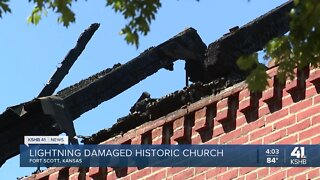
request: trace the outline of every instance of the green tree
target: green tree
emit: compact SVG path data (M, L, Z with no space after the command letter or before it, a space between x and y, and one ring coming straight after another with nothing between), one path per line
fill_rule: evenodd
M264 49L266 61L272 59L279 65L277 78L283 83L286 79L294 77L294 67L302 68L310 64L316 68L320 66L320 0L294 0L295 5L290 14L291 17L290 28L288 35L273 39L268 43ZM124 35L127 43L139 46L139 35L147 35L150 30L150 24L155 18L156 13L161 6L160 0L106 0L106 5L111 7L117 13L121 13L128 22L125 27L121 29L120 34ZM41 19L42 15L51 10L59 14L58 21L67 27L76 21L75 14L71 8L72 3L78 0L29 0L30 4L34 2L35 6L28 18L28 22L34 24L38 24ZM259 63L257 53L250 55L241 57L238 61L239 67L244 70L251 71L251 73L246 80L249 86L252 91L260 91L266 88L268 76L264 65ZM9 0L0 0L0 17L5 13L10 13Z
M264 49L265 55L264 59L267 61L270 60L274 60L275 64L279 64L277 77L283 84L286 79L293 79L295 75L294 70L296 67L300 69L306 66L310 65L317 69L320 65L320 0L294 0L294 7L290 13L291 18L290 29L288 35L273 39L268 43ZM257 53L251 55L240 57L237 63L242 70L251 70L251 74L246 79L250 89L253 91L261 91L265 89L267 85L267 79L269 78L265 71L266 69L263 65L259 63Z

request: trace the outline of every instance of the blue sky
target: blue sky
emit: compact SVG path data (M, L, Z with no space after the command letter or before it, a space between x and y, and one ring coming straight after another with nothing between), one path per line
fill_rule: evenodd
M124 63L132 59L151 46L155 46L170 38L188 27L196 28L203 41L208 45L220 37L234 26L241 26L281 4L286 0L261 1L255 0L223 0L218 1L206 0L197 1L193 0L186 1L170 0L162 0L162 6L151 26L151 32L145 37L141 37L139 49L126 44L119 32L126 22L120 14L115 14L109 7L105 7L105 1L78 1L73 4L72 8L76 14L76 23L67 28L57 23L57 15L50 11L47 17L43 17L42 21L36 26L27 23L26 19L34 6L27 1L11 1L10 3L13 13L4 15L0 22L1 27L0 32L0 81L1 85L0 96L0 112L4 111L6 107L30 100L36 97L65 55L74 45L81 32L92 23L97 22L101 24L99 28L67 76L60 85L58 91L104 69L110 67L119 62ZM85 114L75 121L77 134L84 135L90 135L104 128L109 128L118 118L128 114L130 108L136 101L143 91L148 91L154 99L184 87L185 79L184 64L178 61L173 72L162 70L114 98ZM5 163L0 169L0 179L12 179L31 174L36 168L19 168L19 157L16 156Z

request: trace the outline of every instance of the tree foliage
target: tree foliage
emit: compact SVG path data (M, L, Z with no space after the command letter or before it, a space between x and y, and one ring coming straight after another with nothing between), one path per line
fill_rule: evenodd
M293 79L295 75L294 70L296 67L300 69L306 66L310 65L316 68L320 67L320 0L294 0L295 5L290 14L291 18L290 25L290 30L287 35L271 40L264 49L265 55L264 60L274 60L275 64L279 64L277 77L280 82L285 82L286 79ZM267 85L267 79L268 77L265 71L258 62L258 58L254 53L253 55L243 56L238 61L239 68L245 70L252 69L251 73L246 80L251 90L256 91L261 91L265 89Z
M125 36L125 39L127 43L135 45L137 48L139 45L139 35L147 35L150 30L150 25L151 21L155 19L155 16L158 10L161 6L160 0L106 0L106 6L111 6L113 10L117 13L121 13L128 22L125 27L121 29L120 34ZM75 13L71 9L72 4L78 0L27 0L31 3L34 3L35 5L29 17L27 18L28 22L37 25L40 21L42 16L47 14L49 10L59 14L57 21L67 27L72 23L76 21ZM0 0L0 17L2 17L2 13L10 13L9 0Z

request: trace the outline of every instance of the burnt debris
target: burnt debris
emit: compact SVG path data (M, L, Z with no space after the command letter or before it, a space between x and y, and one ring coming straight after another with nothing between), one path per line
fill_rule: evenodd
M213 94L216 94L229 87L233 85L242 81L244 77L235 75L232 75L227 77L221 77L209 83L204 84L200 82L193 84L183 89L170 94L158 99L152 99L151 101L147 98L139 102L143 102L143 108L138 111L130 111L134 112L124 117L118 119L116 123L110 128L102 130L88 138L83 141L86 144L97 144L117 135L125 133L130 130L141 125L146 122L151 121L166 115L176 110L183 108L188 104L193 103L203 98Z
M156 100L155 99L151 99L151 95L147 92L143 92L140 97L139 97L137 101L130 109L130 113L141 112L146 111L147 109L147 105L152 102Z
M97 29L98 29L100 25L98 23L94 23L90 25L90 27L85 30L80 36L77 41L76 46L69 51L62 62L61 61L61 65L52 76L48 82L38 95L38 97L48 96L52 95L63 79L68 73L70 69L77 59L81 54L85 48L87 44L94 34Z
M245 25L239 28L235 27L230 29L230 32L226 34L222 37L209 45L206 54L206 58L204 61L204 72L200 75L196 72L190 70L191 75L192 73L198 74L198 76L191 76L190 79L193 82L199 81L204 82L209 82L218 77L224 76L226 74L233 72L240 74L245 74L237 67L236 61L240 56L244 55L248 55L263 49L267 42L276 37L282 36L289 31L289 23L290 19L289 14L290 11L293 7L293 1L288 1L282 5L261 16Z
M40 94L39 96L46 95L43 98L59 99L59 102L63 107L62 111L67 114L66 119L71 122L76 119L84 113L96 107L103 102L112 98L138 83L142 80L155 73L161 68L171 70L174 62L179 59L185 60L187 77L194 83L182 90L173 93L158 99L152 99L149 94L144 94L131 109L129 115L119 119L111 128L103 130L89 137L84 138L84 143L98 143L118 134L124 133L148 121L151 121L168 114L200 99L210 95L215 94L226 88L244 80L246 75L237 68L235 61L239 56L252 53L261 49L266 44L268 40L281 35L288 31L289 25L289 20L288 13L293 5L292 1L290 1L263 16L240 28L231 28L230 33L209 45L208 49L199 36L194 28L189 28L165 42L155 47L150 48L135 58L123 65L117 64L113 67L100 72L76 84L66 88L54 95L50 96L56 87L49 88L50 90ZM0 166L8 159L19 153L19 145L23 143L23 137L27 135L57 135L67 130L60 127L55 114L46 114L47 109L43 106L41 98L35 99L16 106L10 107L0 115Z
M194 28L189 28L165 42L144 52L135 58L125 64L111 70L110 72L98 77L96 80L92 81L83 88L77 88L74 90L67 88L62 91L67 92L63 95L66 106L68 107L73 119L77 118L82 114L98 106L99 104L112 98L138 83L142 80L155 73L162 68L165 68L177 60L180 59L186 60L186 63L191 63L198 64L199 69L201 62L204 58L206 47ZM60 92L56 95L60 96ZM77 86L82 86L81 84Z

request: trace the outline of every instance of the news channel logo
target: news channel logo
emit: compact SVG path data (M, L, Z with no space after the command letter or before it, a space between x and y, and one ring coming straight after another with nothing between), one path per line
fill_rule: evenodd
M297 146L295 147L294 147L290 154L290 164L295 165L306 165L307 163L307 158L306 154L305 147L301 146Z

